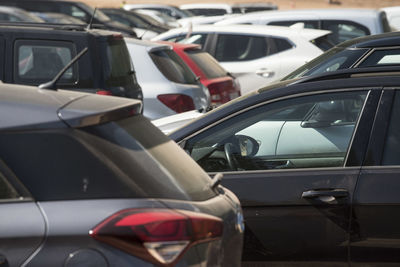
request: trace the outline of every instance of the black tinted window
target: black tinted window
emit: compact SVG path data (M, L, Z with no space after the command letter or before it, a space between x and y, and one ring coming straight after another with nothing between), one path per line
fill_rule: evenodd
M197 16L218 16L227 14L227 11L224 9L212 9L200 8L198 9L189 9L190 12Z
M288 40L280 38L271 38L272 40L275 44L276 48L276 52L281 52L292 48L293 46Z
M163 134L144 117L140 115L123 120L79 129L9 133L0 133L0 157L38 201L55 200L108 198L141 198L145 197L202 200L208 199L216 194L207 186L209 178L200 167L195 164L181 148Z
M193 73L180 57L172 50L165 50L161 51L150 52L150 56L158 68L163 74L167 79L173 82L185 84L195 84L197 83L195 75Z
M227 71L224 69L222 67L211 55L206 52L198 50L188 50L186 51L185 51L189 56L200 68L203 71L207 78L211 79L221 77L227 76Z
M376 50L372 53L363 61L357 66L361 67L371 67L375 66L392 65L400 65L400 49L385 49L383 50Z
M396 94L392 109L389 127L386 138L383 155L382 165L400 165L400 159L399 155L400 151L400 122L399 124L400 116L400 93L396 90Z
M368 28L360 24L350 21L328 20L323 20L321 29L329 30L333 33L327 36L332 43L336 44L355 38L365 36L370 34Z
M20 196L17 192L8 181L5 176L1 173L0 174L0 202L1 200L10 199L16 199L20 197Z
M267 41L265 37L258 36L242 35L236 35L222 34L218 36L216 51L215 54L215 58L219 61L223 62L232 61L243 61L252 60L267 56L269 53L268 48Z

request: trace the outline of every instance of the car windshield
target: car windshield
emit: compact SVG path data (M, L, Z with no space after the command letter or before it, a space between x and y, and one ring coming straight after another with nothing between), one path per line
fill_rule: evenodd
M220 77L224 77L228 75L226 70L222 68L222 67L211 55L206 52L199 50L187 50L185 51L189 56L200 68L204 73L208 79L218 78Z
M306 64L297 69L282 79L283 80L293 79L295 78L313 75L349 68L361 58L365 54L368 49L351 49L337 48L333 48L325 53Z

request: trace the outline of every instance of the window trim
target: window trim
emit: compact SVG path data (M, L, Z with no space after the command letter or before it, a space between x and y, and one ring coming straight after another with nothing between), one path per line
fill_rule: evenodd
M6 164L1 158L0 160L0 175L4 177L11 187L19 194L19 198L0 199L0 203L5 203L24 202L30 202L34 200L31 194L14 173Z

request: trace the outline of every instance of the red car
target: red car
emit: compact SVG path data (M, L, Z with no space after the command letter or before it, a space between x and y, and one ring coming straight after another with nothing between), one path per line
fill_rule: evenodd
M182 58L200 80L202 84L206 86L209 89L212 105L220 105L240 96L240 86L236 79L229 74L219 63L218 61L207 52L203 51L199 45L195 44L185 44L169 42L161 42L163 43L167 43L172 46L174 51Z

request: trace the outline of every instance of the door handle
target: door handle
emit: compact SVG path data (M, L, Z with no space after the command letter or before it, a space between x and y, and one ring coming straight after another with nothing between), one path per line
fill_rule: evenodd
M348 197L349 194L347 190L345 189L323 189L319 190L314 190L304 191L302 194L302 198L308 199L312 199L320 197L333 197L337 199L338 198L343 198Z
M271 71L265 68L260 68L262 69L259 69L255 72L256 74L265 78L270 78L274 76L275 74L275 72L273 71Z
M9 267L9 265L7 260L5 256L1 255L0 256L0 267Z

